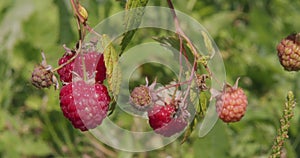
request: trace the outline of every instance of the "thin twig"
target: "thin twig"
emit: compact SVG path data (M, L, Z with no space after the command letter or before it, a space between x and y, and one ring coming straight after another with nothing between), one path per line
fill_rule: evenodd
M74 60L75 60L75 59L78 55L81 50L82 45L82 41L80 39L78 45L79 46L78 50L75 51L75 55L70 59L66 62L60 65L56 68L51 71L53 72L57 71L66 65L70 63Z
M70 0L72 7L74 11L76 17L78 17L81 23L85 23L86 21L86 19L80 14L78 9L79 3L79 1L77 0L75 4L74 0Z
M171 11L175 25L176 29L176 32L179 36L179 40L183 40L180 38L183 37L186 41L188 46L190 47L191 51L196 59L197 61L201 59L202 58L202 54L201 56L197 51L197 50L191 41L184 32L180 26L179 21L174 8L173 4L171 0L167 0L167 2ZM212 76L212 72L210 70L207 66L208 65L203 65L211 78Z
M197 51L195 47L194 46L191 41L182 30L179 23L174 7L171 0L167 0L169 7L173 16L174 24L175 22L176 32L179 36L180 34L179 38L183 37L186 41L187 43L190 47L194 56L197 58L195 59L200 59L201 57L201 55L197 53Z

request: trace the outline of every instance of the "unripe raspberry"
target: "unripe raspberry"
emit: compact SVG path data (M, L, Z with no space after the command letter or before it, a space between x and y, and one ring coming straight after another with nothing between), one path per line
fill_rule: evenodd
M212 95L215 96L216 100L216 108L218 115L220 119L227 123L240 121L241 119L244 115L246 111L247 105L248 104L247 97L242 89L237 87L238 86L238 82L238 78L234 86L229 86L231 85L226 84L222 92L212 92Z
M279 60L284 69L288 71L296 71L300 70L300 33L296 34L292 34L283 39L277 46L277 49Z
M151 104L151 97L149 93L149 88L145 86L138 86L140 87L135 87L134 89L131 93L130 102L131 100L132 106L133 104L136 108L141 109L145 108L149 105Z
M58 84L57 80L55 76L51 70L51 65L47 65L45 56L43 52L40 54L42 54L43 60L39 65L35 66L35 67L32 73L31 82L35 87L40 88L48 88L53 85L54 85L57 90L58 88Z
M144 110L148 108L152 105L154 104L154 103L157 99L157 95L155 91L154 90L155 84L156 86L156 81L155 81L150 85L148 87L148 80L146 77L146 85L142 85L134 88L130 95L130 104L135 108L139 110Z
M43 65L38 65L34 68L34 72L33 70L31 81L34 86L38 88L48 88L53 85L52 76L53 78L53 72L52 74L51 70L46 69Z

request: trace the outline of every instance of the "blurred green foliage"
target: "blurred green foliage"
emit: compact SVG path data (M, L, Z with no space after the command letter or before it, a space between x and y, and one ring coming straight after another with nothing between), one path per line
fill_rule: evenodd
M300 1L288 0L226 0L182 0L174 1L175 8L193 17L207 28L221 51L226 67L227 79L229 83L233 83L238 76L242 77L240 84L246 91L249 98L249 105L247 113L241 122L227 125L220 121L206 138L198 138L194 132L188 141L180 146L180 139L161 149L144 153L129 153L115 150L99 142L88 133L82 133L74 129L63 116L59 108L58 93L52 89L38 90L30 84L31 72L34 66L41 61L41 49L45 52L49 64L56 66L57 60L64 52L62 45L66 44L72 48L78 37L72 11L68 0L7 0L0 3L0 90L0 157L76 157L155 157L194 158L225 157L242 158L267 157L269 153L279 125L279 119L286 94L290 90L294 90L296 99L300 97L300 73L285 72L279 64L276 54L276 44L288 34L300 31ZM94 26L103 19L123 10L121 2L112 0L80 0L89 12L89 25ZM290 137L285 144L285 150L289 158L300 157L300 109L297 105L289 133ZM132 44L143 41L147 35L146 31L137 31ZM167 6L165 1L153 0L147 5ZM150 71L146 68L139 70L145 75L154 76L155 71ZM123 120L115 120L129 128L131 124ZM152 30L155 34L159 35L160 31ZM158 65L152 69L159 69ZM144 83L141 79L138 83Z

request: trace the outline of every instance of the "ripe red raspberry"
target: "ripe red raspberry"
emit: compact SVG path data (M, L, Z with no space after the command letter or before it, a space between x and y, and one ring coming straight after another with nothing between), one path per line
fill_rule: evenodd
M63 86L60 92L60 105L62 110L65 117L69 119L74 127L79 129L83 131L94 128L101 124L103 119L107 116L108 108L109 108L110 98L107 89L104 85L96 83L97 84L88 84L81 80L81 81L74 82Z
M106 78L106 69L104 61L104 56L101 52L99 59L97 60L98 62L96 68L97 73L96 74L95 81L98 83L103 83L103 82Z
M223 91L218 93L215 97L216 97L216 109L220 119L227 123L240 121L241 119L244 115L246 111L247 103L248 105L247 97L242 89L237 87L239 78L233 87L227 84L224 87Z
M57 71L60 77L60 80L63 82L67 83L72 82L72 72L74 68L74 61L72 61L68 64L67 64L61 68ZM63 57L59 59L58 64L61 65L65 63L69 60L74 56L74 54L70 54L66 53L62 56Z
M88 79L95 79L95 82L99 83L103 83L103 82L106 78L106 68L105 66L103 54L98 53L93 51L94 52L89 52L78 55L75 60L74 60L67 64L57 71L59 75L62 82L67 83L72 82L72 80L73 74L78 75L79 78L83 78L84 76L83 70L85 69ZM65 63L71 59L75 54L65 53L62 58L59 59L58 64L61 65ZM83 65L83 60L84 62L84 68Z
M284 69L288 71L296 71L300 70L300 33L296 34L292 34L283 39L277 46L277 49L279 60Z
M148 110L149 123L152 128L157 133L162 135L166 137L169 137L173 135L182 131L187 126L187 122L185 120L182 116L178 114L178 111L173 104L169 104L164 106L156 105L155 105Z

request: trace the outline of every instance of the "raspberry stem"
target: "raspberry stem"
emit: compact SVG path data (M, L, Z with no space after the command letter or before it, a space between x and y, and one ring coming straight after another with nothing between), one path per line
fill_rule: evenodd
M74 0L70 0L73 9L77 18L78 25L80 26L79 22L80 23L81 23L85 29L83 31L87 30L92 33L93 33L99 37L103 37L100 34L95 31L94 30L94 29L90 27L87 23L87 18L83 17L79 9L81 7L82 7L79 2L78 0L75 2ZM82 34L81 29L78 29L80 33L78 34L81 34L81 32ZM81 37L80 39L82 39Z
M83 17L83 16L79 10L80 7L82 7L79 2L78 0L75 2L74 0L70 0L71 4L76 16L76 20L77 26L79 37L78 45L76 47L75 55L73 57L63 64L59 66L53 70L51 71L54 72L60 69L71 62L77 57L80 52L81 54L82 44L82 43L84 39L86 30L85 29L81 29L81 25L80 24L86 25L87 18ZM70 49L66 49L65 45L64 47L68 53L69 50L70 52Z
M212 72L211 71L208 66L208 61L210 57L201 55L197 50L190 39L187 36L182 29L179 23L179 21L173 6L172 0L167 0L168 5L173 16L173 20L175 24L176 32L177 36L178 35L180 43L180 54L179 61L181 66L182 64L182 63L181 59L183 51L185 52L184 50L183 43L183 39L185 40L189 48L190 48L196 62L193 67L192 70L193 68L191 75L191 79L186 82L180 83L179 82L179 86L180 84L189 83L187 84L191 83L192 77L194 73L195 69L197 69L197 65L198 63L202 65L208 74L208 78L212 78L217 81L217 83L221 85L221 83L218 79L214 77ZM180 73L179 75L180 77L182 72L180 68ZM190 84L188 88L190 89ZM180 82L180 80L178 81ZM188 96L188 93L187 94Z
M157 90L156 93L158 93L165 90L165 89L169 89L173 87L177 87L181 85L188 84L190 84L192 80L193 79L189 79L189 80L182 82L181 82L174 84L166 86L162 89Z
M187 42L187 43L190 47L192 51L193 54L197 59L201 57L197 52L196 48L194 46L190 40L182 30L179 23L176 13L174 9L174 8L173 4L171 0L167 0L167 2L171 11L172 15L173 15L173 19L175 24L176 30L176 32L179 36L179 38L181 41L183 37Z
M181 108L186 109L187 108L187 106L186 108L187 104L185 104L185 102L187 98L191 88L191 84L189 84L187 89L186 92L187 92L183 100L184 101L182 101L184 106ZM195 59L194 64L191 74L189 81L191 82L193 78L195 71L194 67L196 67L197 62L196 61Z
M54 72L62 68L66 65L73 61L78 55L81 51L81 49L82 45L81 47L82 43L80 39L78 43L79 48L75 51L75 55L66 62L62 64L56 68L51 71Z
M200 54L199 54L197 50L191 41L183 31L181 27L180 26L179 21L174 8L173 4L171 0L167 0L167 2L171 11L172 15L173 15L173 19L175 24L176 32L178 35L181 45L183 44L182 39L182 38L186 41L188 46L191 48L191 52L192 52L197 61L203 59L203 56ZM212 77L212 73L206 64L203 64L203 65L208 73L210 77L211 75Z
M81 23L85 23L86 21L86 19L81 15L79 11L79 7L80 5L78 0L75 2L74 0L70 0L72 7L75 12L76 17L78 17L78 18Z

